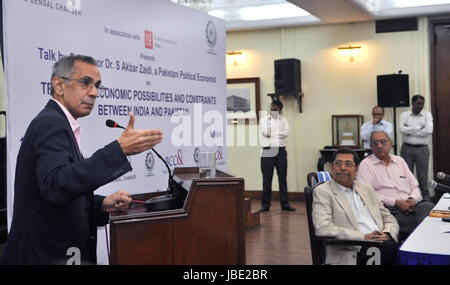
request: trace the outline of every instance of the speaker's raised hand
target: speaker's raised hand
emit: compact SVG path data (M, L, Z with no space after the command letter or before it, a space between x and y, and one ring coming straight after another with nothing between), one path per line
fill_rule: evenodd
M128 125L121 135L118 139L118 141L125 155L133 155L138 154L151 148L162 141L162 130L156 129L138 130L134 128L134 123L135 119L134 114L130 111L130 117Z

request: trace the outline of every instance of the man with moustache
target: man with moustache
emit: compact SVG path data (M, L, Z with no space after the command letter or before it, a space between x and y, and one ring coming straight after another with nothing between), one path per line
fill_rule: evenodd
M79 255L80 263L87 264L96 264L97 227L109 223L109 213L126 209L131 201L130 195L124 189L106 197L93 194L95 190L121 176L132 169L126 156L140 153L151 148L162 140L162 133L159 129L139 130L134 129L134 116L131 112L129 123L118 139L98 150L89 158L84 158L79 148L80 136L80 126L77 119L89 115L93 108L99 91L102 87L100 73L96 65L96 60L89 56L76 55L63 58L54 64L51 79L52 87L51 91L52 97L44 108L31 122L24 136L17 159L15 182L13 217L8 239L0 259L0 264L65 264L72 259L74 252Z
M263 150L262 150L260 163L263 180L263 189L260 212L265 212L270 210L271 204L272 183L273 173L275 167L278 175L279 190L281 209L284 211L295 211L296 209L292 207L289 202L287 184L287 170L288 164L286 147L289 130L289 124L287 119L283 116L281 114L283 107L282 101L277 100L271 101L270 110L270 115L262 117L260 121L260 128L262 139Z
M331 172L332 180L318 185L313 192L312 217L316 236L327 236L342 239L380 241L381 264L393 264L396 260L397 239L399 226L395 219L378 199L374 190L371 186L354 180L358 167L358 155L351 149L342 148L336 151L333 156ZM367 256L365 246L361 250L354 246L326 246L326 264L366 264Z
M375 130L383 130L392 136L393 128L392 124L384 120L384 108L380 106L375 106L372 110L372 114L373 120L365 123L361 127L361 138L363 141L365 151L366 149L366 154L369 155L371 154L371 150L369 140L370 142L370 134Z
M401 114L400 119L399 129L402 134L403 143L401 149L401 156L406 162L410 170L414 173L414 165L416 168L416 172L420 190L423 200L430 200L430 196L427 184L428 180L429 154L428 144L432 141L433 125L433 119L432 115L429 111L423 110L424 104L424 97L420 95L414 95L411 101L412 105L412 109Z
M374 131L371 135L370 139L371 147L373 154L364 159L361 163L358 174L357 180L372 185L376 192L378 197L395 217L400 226L401 239L405 239L429 213L435 205L428 201L423 201L419 187L416 179L403 158L389 153L392 147L392 141L387 133L383 131Z

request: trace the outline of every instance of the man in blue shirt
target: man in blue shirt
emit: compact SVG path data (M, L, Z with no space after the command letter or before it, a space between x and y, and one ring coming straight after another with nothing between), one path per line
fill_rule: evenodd
M384 108L380 106L375 106L372 110L372 114L373 120L368 122L364 123L361 128L361 138L363 141L366 152L369 156L371 153L370 138L370 134L374 131L383 131L387 133L392 140L393 128L392 124L384 120L383 121L384 113Z

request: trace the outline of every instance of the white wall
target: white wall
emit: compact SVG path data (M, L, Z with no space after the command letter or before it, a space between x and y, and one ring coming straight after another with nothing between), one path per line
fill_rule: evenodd
M307 172L315 171L320 149L332 143L331 114L363 114L365 122L371 119L371 108L377 104L376 75L394 73L400 69L409 76L410 88L410 97L415 94L422 94L426 100L425 109L430 110L429 61L427 17L421 17L419 21L419 31L375 34L375 22L286 28L270 30L231 32L227 33L227 51L243 51L245 60L236 66L227 59L227 78L261 77L261 110L267 110L271 100L267 93L274 93L274 60L282 58L297 58L301 60L302 90L305 94L303 100L303 112L299 114L297 102L292 98L283 98L284 112L290 123L291 129L287 147L288 155L288 188L290 192L302 192L306 182ZM262 183L259 156L260 147L237 147L229 147L229 173L245 178L246 190L262 190ZM338 54L337 46L362 45L361 54L352 62ZM393 108L386 108L385 120L393 122ZM410 108L397 108L397 123L401 113ZM276 175L273 182L273 189L278 190L278 185ZM398 131L398 141L401 145L401 135Z

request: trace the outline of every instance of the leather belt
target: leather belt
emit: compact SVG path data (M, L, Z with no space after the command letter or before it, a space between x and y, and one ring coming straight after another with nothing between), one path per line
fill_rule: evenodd
M402 143L405 145L412 147L423 147L428 145L419 144L421 145L414 145L407 143Z
M271 148L275 149L276 148L281 149L285 149L285 147L263 147L263 149L273 149Z

